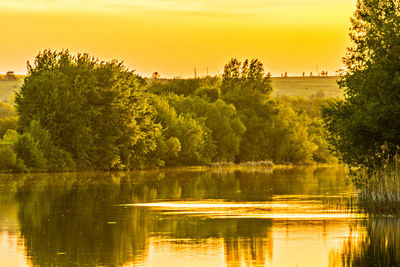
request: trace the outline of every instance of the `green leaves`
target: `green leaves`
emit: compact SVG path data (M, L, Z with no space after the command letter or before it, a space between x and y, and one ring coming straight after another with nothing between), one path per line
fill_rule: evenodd
M400 100L399 96L400 92L399 76L400 62L400 11L397 1L386 0L382 1L372 0L360 0L352 22L353 26L350 34L353 44L344 61L347 66L347 74L338 82L345 91L345 101L332 102L324 108L323 113L325 124L330 134L330 142L342 157L344 162L352 165L370 167L381 164L376 154L380 151L383 144L387 143L393 156L396 151L396 147L400 144Z
M67 50L59 51L45 50L37 56L34 65L29 67L29 72L24 84L15 99L17 112L20 117L19 121L22 127L28 127L32 120L39 121L41 126L48 131L54 145L69 153L80 169L103 169L141 167L144 155L155 148L156 142L156 136L160 134L160 127L153 122L153 112L148 103L148 96L144 89L145 82L142 78L127 69L122 64L115 61L108 62L100 61L86 54L79 54L73 57Z

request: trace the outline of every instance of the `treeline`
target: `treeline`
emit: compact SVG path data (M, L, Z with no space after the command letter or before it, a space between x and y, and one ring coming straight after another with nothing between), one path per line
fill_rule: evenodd
M0 120L0 136L3 140L0 152L1 169L18 171L25 170L43 170L50 171L84 169L118 170L166 166L206 165L215 162L241 162L270 160L280 164L288 162L303 164L331 162L335 160L329 152L320 116L319 108L326 100L321 93L307 99L300 97L271 97L272 89L270 76L264 73L263 64L256 59L240 62L234 58L225 65L223 77L209 77L193 79L153 80L147 81L116 61L106 62L93 58L86 54L71 55L68 51L52 51L46 50L38 55L33 65L28 67L28 74L22 87L15 97L15 109L16 113Z

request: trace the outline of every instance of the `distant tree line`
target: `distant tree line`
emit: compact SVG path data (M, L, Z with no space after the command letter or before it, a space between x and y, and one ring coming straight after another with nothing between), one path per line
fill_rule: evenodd
M309 99L298 97L271 98L272 89L270 75L264 73L263 64L257 59L241 61L233 59L226 63L222 77L164 80L154 79L149 83L117 61L104 62L85 54L72 55L67 51L57 51L45 50L36 57L34 64L29 66L28 74L22 87L15 97L15 111L0 119L0 136L2 140L0 148L0 169L19 171L36 170L54 171L84 169L120 170L166 166L202 165L223 161L236 162L270 160L279 163L288 162L306 164L317 162L325 163L335 160L329 152L318 108L327 100L317 94Z

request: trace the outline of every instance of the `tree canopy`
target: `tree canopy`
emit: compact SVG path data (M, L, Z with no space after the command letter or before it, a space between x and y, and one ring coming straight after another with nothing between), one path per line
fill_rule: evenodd
M160 126L154 123L152 107L148 104L148 98L145 88L145 80L127 69L123 64L116 61L104 62L84 54L73 56L66 50L60 52L45 50L37 56L33 65L28 67L28 74L22 87L15 97L16 110L19 116L20 129L29 128L31 121L36 120L44 129L48 131L54 144L70 154L80 168L113 169L128 168L141 165L144 155L156 147L155 137L160 134Z
M352 20L352 27L350 35L353 45L349 49L344 61L348 70L339 83L345 92L345 99L331 102L323 111L325 123L330 133L329 140L342 157L344 162L352 165L369 167L380 163L382 148L385 144L390 155L395 154L400 144L400 37L400 3L396 0L358 0L357 9Z
M327 162L331 160L326 144L318 110L323 100L318 95L311 98L273 97L270 74L265 74L263 64L256 59L242 61L233 58L226 64L222 76L187 79L144 79L117 61L101 61L86 54L71 55L67 50L59 51L46 50L38 54L33 65L28 66L28 74L21 89L15 96L15 112L13 106L3 105L3 116L0 120L0 171L59 171L81 169L117 170L165 166L179 166L202 165L218 162L240 163L250 161L286 163L298 163Z

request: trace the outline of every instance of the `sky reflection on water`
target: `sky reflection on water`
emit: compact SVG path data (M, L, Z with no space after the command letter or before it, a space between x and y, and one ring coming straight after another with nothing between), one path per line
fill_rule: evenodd
M7 175L0 176L0 214L0 265L9 266L295 266L365 266L382 262L394 265L399 263L400 222L395 218L370 218L361 214L338 208L326 207L324 200L334 201L354 192L346 183L344 170L338 167L325 168L300 168L270 171L257 170L251 171L159 171L123 173L90 173Z

